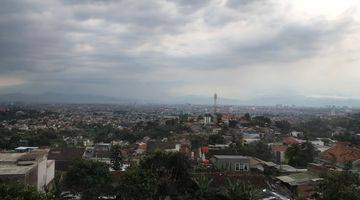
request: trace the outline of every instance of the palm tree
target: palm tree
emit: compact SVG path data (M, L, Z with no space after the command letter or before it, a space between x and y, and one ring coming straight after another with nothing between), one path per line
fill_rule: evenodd
M253 187L237 181L232 181L229 179L227 179L227 185L226 187L228 199L233 200L258 200L262 198L262 196L261 191L258 190L254 188Z
M213 179L210 179L206 176L203 175L199 177L193 179L197 186L198 186L198 190L196 192L196 196L203 197L209 192L210 186L213 181Z

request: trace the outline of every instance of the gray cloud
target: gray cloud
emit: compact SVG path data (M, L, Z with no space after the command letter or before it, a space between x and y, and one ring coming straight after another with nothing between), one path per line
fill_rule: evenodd
M29 0L18 1L4 0L0 8L0 76L8 76L23 80L23 84L0 88L0 92L18 91L23 92L37 92L60 91L85 92L113 96L118 96L126 94L130 97L147 98L170 95L177 91L182 91L174 95L195 94L195 90L184 90L192 85L203 88L207 80L213 84L208 87L223 85L221 89L237 83L237 79L227 85L212 82L212 77L207 79L203 76L212 76L214 70L219 71L221 78L226 78L228 70L255 70L254 66L270 67L274 70L281 70L284 65L292 65L305 59L314 59L314 63L328 48L329 44L342 41L359 23L351 16L344 16L329 20L321 17L309 19L292 19L283 8L273 1L237 1L229 0L224 4L214 0L210 1L163 0L153 1L141 0L137 1L129 0L114 1L110 0L91 0L77 1L65 0L51 1ZM178 77L184 71L193 72L191 77ZM248 90L262 92L262 88L249 86ZM294 93L302 89L293 87ZM263 80L262 76L253 78Z

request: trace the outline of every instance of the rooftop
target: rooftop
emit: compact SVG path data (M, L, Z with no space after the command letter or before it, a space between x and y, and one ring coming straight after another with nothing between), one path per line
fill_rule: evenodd
M272 146L272 151L277 152L285 152L286 151L288 147L284 145L274 145L276 146Z
M338 142L337 144L325 151L320 154L322 155L320 155L322 159L330 161L335 161L339 163L341 163L352 162L360 159L360 149L355 147L350 146L350 144L348 143L342 142Z
M296 138L289 136L291 137L288 137L284 138L283 143L287 145L294 145L299 144L299 142Z
M25 174L29 171L35 166L33 165L22 166L12 165L0 165L0 175L18 175Z
M64 161L76 159L81 159L84 153L85 149L86 148L53 148L55 149L51 149L48 156L48 159L60 160Z
M215 158L222 159L248 159L248 157L239 155L214 155Z
M289 165L276 165L275 167L280 170L284 172L305 172L308 170L306 169L300 169L293 167Z
M303 183L305 183L311 181L316 181L321 180L318 175L317 175L313 173L295 173L297 174L293 174L284 176L280 176L276 177L276 178L285 183L287 183L294 186L295 185L300 185Z
M17 162L18 159L27 154L25 153L0 153L0 164L10 163L14 163Z

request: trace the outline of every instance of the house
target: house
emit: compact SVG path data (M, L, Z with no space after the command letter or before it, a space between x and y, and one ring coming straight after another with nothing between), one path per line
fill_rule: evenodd
M276 177L276 179L280 181L282 184L284 186L290 190L292 192L294 199L301 198L305 198L311 196L311 195L314 191L316 186L322 179L323 178L320 178L318 174L309 172L302 172L300 173L296 173L288 175L280 176Z
M178 141L167 141L169 140L158 141L152 140L154 141L149 141L146 146L147 147L146 151L149 152L155 152L156 150L160 150L168 152L180 152L185 154L186 155L191 156L191 144L189 140L182 139Z
M250 169L250 160L248 157L237 155L214 155L212 159L211 158L212 162L217 169L222 170L234 172L248 172Z
M203 120L205 125L211 124L212 122L212 116L208 115L203 117L205 118Z
M80 159L81 159L84 152L85 148L78 148L72 147L74 148L55 148L50 150L48 156L49 159L54 160L55 160L55 170L60 171L64 171L68 170L69 167L73 160Z
M164 151L168 149L176 149L176 145L175 142L169 141L163 141L151 140L147 142L146 148L146 152L155 152L157 150L162 150ZM180 149L180 147L177 148Z
M311 143L315 148L318 152L323 152L329 149L331 147L329 146L325 146L325 142L323 141L319 138L318 139L310 141Z
M217 150L228 149L230 146L230 144L212 144L214 145L210 144L208 146L209 151L210 150Z
M298 138L298 137L302 137L303 136L303 132L295 131L291 131L290 134L290 136Z
M244 134L243 132L243 139L242 137L244 144L249 144L251 143L260 141L260 134L258 133L245 132Z
M8 153L0 153L0 180L6 182L18 182L23 184L32 186L36 188L40 191L44 191L50 184L53 181L55 173L55 161L47 159L48 154L48 150L44 149L36 149L29 152L15 153L12 152Z
M110 162L111 146L111 144L109 143L98 143L91 147L86 147L82 157L85 159L95 160L108 163Z
M288 147L289 146L283 145L272 145L271 148L275 160L274 161L278 164L284 163L285 161L285 154Z
M360 159L360 149L356 147L351 146L350 143L346 142L338 142L333 146L320 154L320 161L321 161L325 163L332 164L336 165L337 167L344 168L348 166L350 166L354 169L358 171L360 171L359 167Z
M250 160L250 168L252 171L263 172L265 171L264 165L265 161L262 160L255 157L248 157Z

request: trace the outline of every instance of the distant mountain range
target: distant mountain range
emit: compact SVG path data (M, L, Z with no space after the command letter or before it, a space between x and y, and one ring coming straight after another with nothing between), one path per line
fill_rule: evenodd
M260 96L247 100L243 100L227 98L219 98L219 104L228 105L251 105L264 106L285 105L308 106L314 107L331 106L341 106L360 107L360 99L341 98L321 97L308 97L300 95L290 95L288 96ZM188 96L184 97L179 97L172 102L181 103L206 104L212 104L214 100L210 97L194 96Z
M14 102L37 103L75 103L104 104L128 104L137 103L141 104L148 103L171 104L183 104L187 103L194 104L205 104L211 105L213 101L212 97L200 96L188 96L174 97L158 100L145 100L126 98L121 98L97 95L83 94L73 94L51 93L34 94L14 93L8 94L0 94L0 102ZM227 98L222 98L220 95L219 102L220 105L256 105L260 106L284 105L309 106L317 107L334 105L335 106L343 106L360 107L360 99L333 98L327 97L328 98L320 97L309 97L298 95L294 95L290 96L262 96L254 98L250 100L242 100Z
M133 100L127 99L121 99L112 97L96 95L82 94L72 94L52 93L32 94L16 93L12 93L10 94L0 94L0 102L14 102L37 103L80 103L99 104L97 103L112 104L129 103L133 102Z

